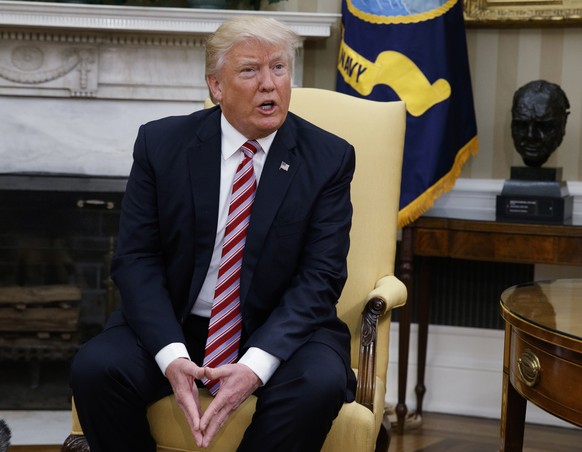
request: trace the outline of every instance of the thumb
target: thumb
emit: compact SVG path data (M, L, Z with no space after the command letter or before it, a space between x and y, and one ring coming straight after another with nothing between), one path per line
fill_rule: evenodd
M204 376L210 380L214 380L219 378L220 374L220 373L217 368L203 367L204 372Z
M204 368L196 366L192 373L195 379L201 380L205 375L205 373Z

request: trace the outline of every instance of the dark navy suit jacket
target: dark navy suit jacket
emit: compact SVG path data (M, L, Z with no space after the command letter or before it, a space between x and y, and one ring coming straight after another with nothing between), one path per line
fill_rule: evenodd
M355 379L350 367L350 338L348 328L337 317L335 307L347 276L346 262L352 211L349 188L355 165L354 149L347 142L289 113L269 150L255 198L244 254L241 278L241 308L244 329L241 354L247 347L256 346L284 360L310 340L327 344L341 356L345 363L349 384L347 400L353 400ZM112 263L112 276L122 296L122 310L112 315L109 326L125 321L134 330L145 348L153 355L170 342L185 342L181 324L192 308L208 270L217 231L221 149L220 109L216 107L185 116L171 117L148 123L140 128L134 149L134 160L124 197L116 253Z

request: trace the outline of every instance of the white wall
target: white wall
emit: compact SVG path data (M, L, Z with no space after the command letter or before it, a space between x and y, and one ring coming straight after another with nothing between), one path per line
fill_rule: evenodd
M429 329L429 334L425 380L426 392L423 403L423 411L473 416L500 419L501 407L503 346L503 331L482 329L441 326L432 325ZM391 328L390 353L386 402L395 405L398 400L398 323L393 323ZM412 324L411 333L406 404L409 411L414 411L416 407L416 396L413 390L416 384L417 360L417 324ZM526 422L566 427L572 427L572 425L556 418L528 402L526 417Z

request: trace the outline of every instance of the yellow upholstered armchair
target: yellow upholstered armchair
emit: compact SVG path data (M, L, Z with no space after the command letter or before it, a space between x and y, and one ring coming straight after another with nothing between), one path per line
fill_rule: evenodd
M354 210L350 249L348 257L348 280L338 305L339 316L347 323L352 334L351 355L353 366L357 370L358 384L355 402L344 405L334 423L323 448L324 451L374 451L382 425L388 361L391 309L405 304L407 295L405 286L393 275L397 234L397 222L405 125L405 108L403 102L376 102L357 98L331 91L307 88L293 88L290 110L304 118L346 139L356 147L356 170L352 186L352 201ZM158 445L158 451L194 451L198 450L173 394L153 404L148 411L152 434ZM251 419L256 399L251 396L231 417L208 450L219 452L235 451ZM73 422L72 431L63 448L65 452L88 451L73 405ZM211 396L201 389L201 400L205 408L210 402Z

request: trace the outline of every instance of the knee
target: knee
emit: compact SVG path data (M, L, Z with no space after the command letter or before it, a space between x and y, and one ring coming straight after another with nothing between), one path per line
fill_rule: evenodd
M116 368L115 364L111 362L112 355L101 350L99 346L89 341L80 348L72 360L70 372L70 385L76 397L80 391L88 390L94 393L108 386L108 381L115 377L111 375L111 370Z
M314 369L305 375L304 387L304 391L302 399L307 403L312 406L316 405L321 407L326 406L337 408L339 410L345 400L347 384L347 379L344 369L330 370L321 368L319 369Z
M345 401L348 381L345 365L339 355L324 344L313 343L306 346L298 353L293 361L288 363L291 367L291 383L294 379L299 394L300 404L305 404L305 409L312 407L329 407L333 410L339 410Z

